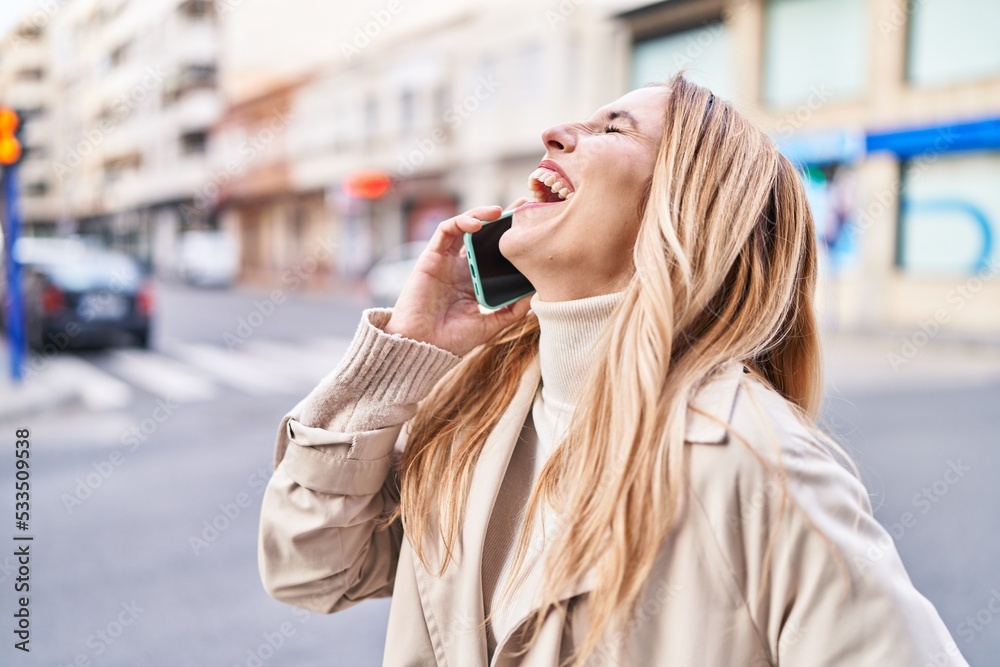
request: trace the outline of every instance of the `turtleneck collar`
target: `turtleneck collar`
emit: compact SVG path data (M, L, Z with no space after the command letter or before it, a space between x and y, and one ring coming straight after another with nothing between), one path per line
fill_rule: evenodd
M624 296L624 291L565 301L547 302L540 300L537 293L533 294L530 301L531 310L536 314L540 327L539 355L543 400L553 403L560 408L571 409L576 403L579 389L592 358L590 351L615 308Z

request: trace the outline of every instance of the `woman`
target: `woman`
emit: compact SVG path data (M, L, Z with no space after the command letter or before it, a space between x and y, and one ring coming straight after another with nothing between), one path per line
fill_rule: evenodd
M384 665L559 665L796 666L966 665L933 606L912 587L886 532L873 518L863 486L842 466L843 453L814 427L821 391L819 343L812 307L816 262L813 224L797 173L768 138L710 92L679 77L631 92L583 122L554 126L542 134L547 156L529 182L534 201L518 206L500 248L538 292L488 315L477 308L460 237L501 215L500 207L476 208L440 224L393 309L367 309L344 360L281 421L273 474L263 500L259 556L263 585L278 600L328 614L370 597L393 596Z

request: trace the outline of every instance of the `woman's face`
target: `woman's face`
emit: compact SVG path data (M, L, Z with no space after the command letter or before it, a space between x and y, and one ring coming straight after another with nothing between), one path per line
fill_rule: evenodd
M542 301L570 300L618 291L625 287L632 273L631 255L640 222L638 204L646 181L651 177L663 130L663 111L670 89L658 86L634 90L599 110L588 121L552 126L541 135L547 154L529 180L530 202L516 208L511 229L500 238L500 251L533 283Z

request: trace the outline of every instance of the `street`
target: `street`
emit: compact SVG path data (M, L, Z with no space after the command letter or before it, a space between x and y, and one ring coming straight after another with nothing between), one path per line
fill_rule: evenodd
M278 300L261 290L205 291L159 283L160 326L151 350L120 349L63 355L46 362L36 377L66 402L49 413L7 417L0 424L5 442L12 442L16 428L31 430L30 660L15 650L11 633L16 565L10 541L0 553L0 580L6 629L0 664L235 667L355 667L381 664L389 601L369 601L332 616L306 613L270 599L261 587L257 569L257 531L261 494L271 471L274 436L281 417L336 365L357 325L364 302L357 298L282 294ZM880 521L890 529L914 584L936 606L971 665L990 667L1000 653L1000 556L997 517L1000 510L1000 437L1000 353L975 349L925 349L897 373L886 362L891 340L834 339L831 344L826 421L857 460ZM13 510L13 447L5 444L0 476L5 517Z

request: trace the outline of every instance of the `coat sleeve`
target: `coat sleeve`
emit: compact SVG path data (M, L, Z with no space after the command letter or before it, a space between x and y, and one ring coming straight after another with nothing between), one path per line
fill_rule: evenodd
M759 512L750 513L749 532L756 537L746 540L748 571L766 571L770 581L763 586L765 593L760 595L760 580L750 575L744 595L756 615L755 621L771 654L767 663L782 666L820 665L851 667L910 667L926 665L968 667L956 644L933 605L912 584L889 533L874 517L863 483L826 451L815 437L797 424L782 424L780 419L769 429L771 437L780 439L781 466L777 481L784 481L790 503L783 504L780 488L771 476L766 484L758 477L757 488L770 483ZM771 560L765 558L771 536L775 537Z
M398 521L385 530L374 530L375 519L398 504L398 479L391 466L405 444L405 425L416 411L416 405L460 359L442 348L382 332L392 310L372 308L364 311L353 340L339 365L283 417L278 430L274 460L275 470L263 494L258 543L258 565L264 588L275 599L316 612L332 613L369 597L391 596L403 533Z

